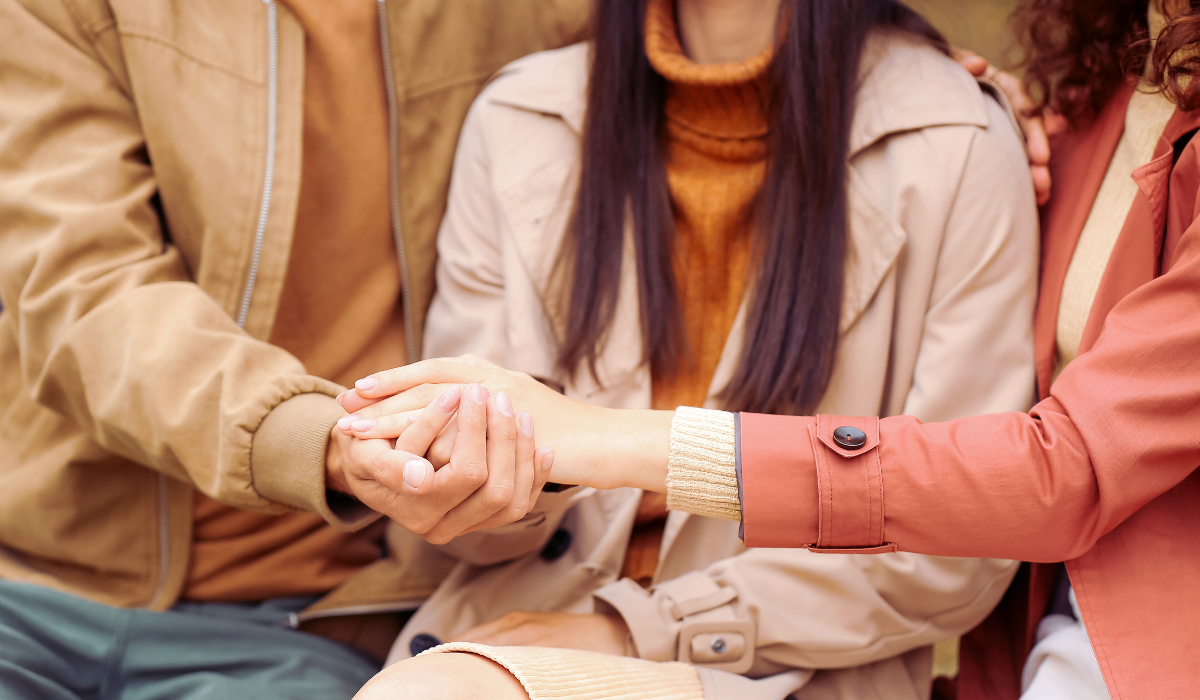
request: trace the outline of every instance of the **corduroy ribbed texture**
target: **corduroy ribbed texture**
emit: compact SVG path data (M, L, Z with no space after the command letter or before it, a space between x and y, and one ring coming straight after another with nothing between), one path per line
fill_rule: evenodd
M669 509L730 520L741 520L741 510L736 471L736 446L734 413L681 406L677 411L672 423L667 481L667 500Z
M699 675L693 666L676 662L653 662L635 658L569 649L533 647L494 647L480 644L459 642L442 645L423 653L468 652L488 658L503 666L518 679L532 700L572 699L579 700L703 700L704 694Z

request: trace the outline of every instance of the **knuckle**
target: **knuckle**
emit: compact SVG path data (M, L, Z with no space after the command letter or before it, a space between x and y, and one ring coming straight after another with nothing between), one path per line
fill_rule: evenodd
M494 484L488 486L483 495L484 501L491 507L498 509L507 506L512 502L515 489L510 484Z

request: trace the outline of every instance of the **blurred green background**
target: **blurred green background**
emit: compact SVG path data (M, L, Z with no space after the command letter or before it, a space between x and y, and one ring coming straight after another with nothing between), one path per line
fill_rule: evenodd
M953 45L973 50L982 55L998 67L1007 67L1020 56L1011 49L1013 40L1008 17L1017 4L1016 0L902 0L908 5L922 14L944 34Z

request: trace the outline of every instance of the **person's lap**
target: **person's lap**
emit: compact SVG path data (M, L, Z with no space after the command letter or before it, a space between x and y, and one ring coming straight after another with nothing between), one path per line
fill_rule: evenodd
M356 651L327 639L274 626L268 618L276 611L269 606L187 605L168 613L113 608L38 586L0 581L0 695L17 700L81 700L85 698L118 698L122 700L196 700L212 698L252 698L270 700L349 698L378 671L378 666Z

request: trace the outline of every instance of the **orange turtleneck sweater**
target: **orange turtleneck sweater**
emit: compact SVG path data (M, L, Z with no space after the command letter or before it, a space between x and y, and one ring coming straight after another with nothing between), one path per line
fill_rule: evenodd
M665 165L675 214L676 240L674 267L689 351L674 378L652 376L652 406L669 411L683 405L702 407L747 287L752 249L754 207L765 176L768 122L766 112L766 70L772 55L770 47L747 62L717 65L698 65L685 55L679 39L672 0L649 0L645 28L645 49L651 66L667 80ZM657 566L666 512L665 495L645 493L621 574L647 586Z

